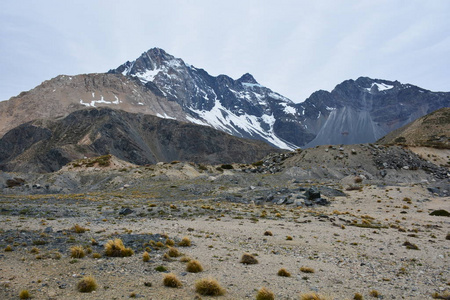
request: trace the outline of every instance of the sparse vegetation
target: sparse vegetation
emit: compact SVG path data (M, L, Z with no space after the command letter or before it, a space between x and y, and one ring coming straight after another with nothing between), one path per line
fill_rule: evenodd
M175 274L171 273L164 275L163 282L164 286L173 288L177 288L182 286L182 285L181 281L177 278Z
M74 246L70 248L70 256L73 258L83 258L85 256L85 252L82 246Z
M83 227L78 224L75 224L71 229L73 232L81 234L82 233L86 232L88 229Z
M301 272L306 273L314 273L315 271L314 269L310 267L302 266L300 269Z
M169 249L167 253L169 256L170 257L177 257L181 256L181 254L177 248L173 247L169 247Z
M403 247L404 246L408 249L415 250L419 250L419 247L415 244L412 243L408 241L406 241L403 243Z
M256 296L256 300L274 300L275 298L274 293L267 289L268 288L263 287L259 290L258 291Z
M205 278L198 280L195 284L195 291L201 295L210 296L217 296L224 295L226 291L221 286L215 279L211 278Z
M78 291L84 293L89 293L97 289L97 284L95 278L91 276L85 276L83 279L78 282L77 287Z
M145 250L142 257L144 262L146 262L150 261L150 256L148 252L146 251Z
M278 276L285 277L289 277L291 276L291 272L290 274L285 268L283 268L279 270L277 274Z
M258 264L258 261L253 255L248 253L244 253L241 258L240 262L244 264Z
M371 290L369 293L370 296L375 298L379 298L381 296L379 292L376 290Z
M328 300L328 298L320 294L318 294L313 292L311 293L301 294L300 296L300 300Z
M22 299L30 299L31 297L31 296L28 290L21 290L21 292L19 294L19 298Z
M355 293L354 297L352 298L355 300L363 300L363 298L362 294L358 293Z
M166 272L167 270L167 268L163 266L158 266L154 268L156 269L155 270L158 272Z
M189 237L185 236L178 244L178 246L183 247L190 247L191 245L191 241Z
M186 271L191 273L195 273L202 272L203 270L203 268L201 264L198 260L191 260L187 263L186 267Z
M134 251L130 248L126 248L123 243L124 242L120 239L117 238L113 240L109 240L105 245L105 255L111 257L125 257L130 256L134 254Z

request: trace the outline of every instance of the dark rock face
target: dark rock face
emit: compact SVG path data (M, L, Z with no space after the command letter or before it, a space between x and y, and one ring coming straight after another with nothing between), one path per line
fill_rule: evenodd
M310 147L322 144L352 144L373 142L382 137L393 130L398 128L440 108L450 106L450 93L433 92L411 85L398 82L361 77L356 80L348 80L338 85L331 93L320 91L313 94L304 102L311 104L315 103L319 115L324 116L324 122L317 132L317 137L305 146Z
M412 85L391 81L361 77L356 80L347 80L336 86L332 92L318 91L312 94L305 102L297 104L261 85L248 72L236 81L225 75L213 77L204 70L185 64L183 60L174 57L161 49L155 48L144 53L133 62L128 62L109 72L118 73L138 80L156 94L164 96L182 106L190 121L207 124L215 128L238 136L262 140L280 148L291 149L302 147L311 147L323 144L350 144L374 142L391 131L441 107L450 106L450 93L432 92Z
M140 165L151 164L160 161L170 162L176 160L206 163L230 163L234 162L249 163L261 158L269 153L277 150L262 142L237 138L211 128L188 123L183 123L173 120L163 119L149 115L133 114L105 108L99 109L89 109L77 111L60 120L31 122L13 129L0 140L0 169L6 171L24 171L51 172L59 169L70 161L81 158L112 154L123 160ZM17 136L22 137L19 146L16 140Z

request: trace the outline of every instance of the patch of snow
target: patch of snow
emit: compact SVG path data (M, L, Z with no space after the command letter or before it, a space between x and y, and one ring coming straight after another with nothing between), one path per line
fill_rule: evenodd
M264 87L259 84L247 83L242 83L243 86L246 87L250 88L259 87Z
M284 107L284 111L286 114L290 114L295 115L296 113L297 112L295 108L291 106L286 103L279 103Z
M336 110L336 108L326 106L326 110L331 111Z
M161 69L157 69L153 70L147 70L144 72L138 73L132 76L139 78L138 79L144 84L150 81L153 81L155 76L161 71L163 70Z
M112 101L106 101L103 96L102 94L100 100L93 100L87 103L80 99L80 104L81 104L88 107L96 107L96 104L119 104L119 99L115 95L116 101L110 102Z
M176 118L168 116L164 111L164 116L159 113L158 112L156 116L164 119L169 119L176 120Z
M96 93L92 92L92 98L95 98L95 94Z
M52 92L55 92L57 90L55 89L54 88Z
M140 102L138 102L138 105L144 105L144 103Z
M319 109L319 113L317 119L319 119L321 115L321 111Z
M372 87L376 85L379 91L383 91L391 89L395 86L391 85L389 85L382 83L372 83L371 87L369 88L365 88L366 90L370 92L372 88Z

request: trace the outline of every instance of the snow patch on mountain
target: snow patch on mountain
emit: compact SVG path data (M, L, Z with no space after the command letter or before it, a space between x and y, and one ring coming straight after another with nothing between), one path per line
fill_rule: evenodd
M84 102L81 98L80 100L80 104L85 106L88 107L96 107L96 104L114 104L116 105L120 103L120 101L117 96L114 96L116 100L114 101L108 101L104 100L104 98L102 94L100 100L93 100L89 102ZM93 98L95 95L93 92L92 94Z
M369 88L365 88L366 90L370 92L373 87L377 85L378 91L383 91L391 89L395 86L391 85L388 85L383 83L372 83L371 87Z
M216 98L214 107L210 111L202 110L198 110L191 108L189 109L199 118L188 117L188 120L196 124L207 125L225 132L236 135L239 131L235 130L238 128L252 136L260 136L270 143L282 149L295 149L295 146L277 137L273 130L273 126L276 120L273 115L263 115L259 117L245 113L238 115L227 109ZM262 128L269 126L269 130Z

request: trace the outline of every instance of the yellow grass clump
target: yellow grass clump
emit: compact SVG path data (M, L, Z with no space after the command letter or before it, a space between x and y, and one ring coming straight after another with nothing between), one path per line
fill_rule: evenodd
M123 243L121 239L117 238L113 240L109 240L105 245L105 252L106 256L113 257L126 257L130 256L134 254L133 250L130 248L126 248Z
M84 293L89 293L97 289L97 284L95 279L91 276L85 276L82 280L78 282L77 287L78 291Z
M191 273L195 273L202 272L203 270L203 268L201 264L198 260L192 260L188 262L186 266L186 271Z
M181 281L177 278L175 274L171 273L164 275L163 282L164 286L173 288L177 288L182 286L182 285Z
M205 278L198 280L195 284L195 291L201 295L210 296L219 296L225 294L226 290L220 286L220 284L215 279L211 278Z
M257 300L274 300L275 298L274 293L264 287L263 287L257 292L256 299Z

